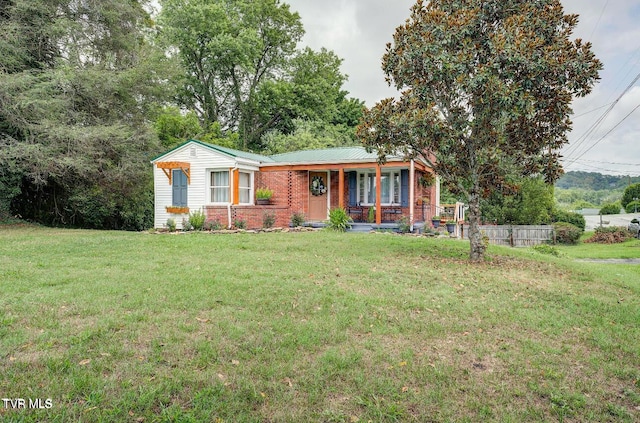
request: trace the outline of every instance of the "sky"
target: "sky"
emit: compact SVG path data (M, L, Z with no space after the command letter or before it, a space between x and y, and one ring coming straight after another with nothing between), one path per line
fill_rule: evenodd
M604 65L600 80L590 95L574 102L573 130L569 135L570 144L563 150L565 171L583 171L617 175L640 176L640 108L634 111L640 104L640 80L633 82L640 74L640 0L562 0L565 13L576 13L581 17L573 37L592 42L594 52ZM323 47L333 51L343 59L342 71L350 78L344 86L351 96L364 101L369 108L383 98L396 96L397 92L388 86L381 68L381 57L396 28L409 18L413 0L282 0L299 13L306 31L303 44L317 50Z

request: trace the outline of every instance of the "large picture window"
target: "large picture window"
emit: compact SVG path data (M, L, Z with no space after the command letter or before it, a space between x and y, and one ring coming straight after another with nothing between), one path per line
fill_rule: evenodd
M381 204L386 205L396 205L401 203L401 178L400 171L392 171L390 172L382 172L381 177ZM361 205L374 205L376 201L376 176L375 172L363 172L358 174L358 182L357 186L358 192L358 200Z
M210 175L210 194L212 203L229 203L230 185L229 171L213 171Z

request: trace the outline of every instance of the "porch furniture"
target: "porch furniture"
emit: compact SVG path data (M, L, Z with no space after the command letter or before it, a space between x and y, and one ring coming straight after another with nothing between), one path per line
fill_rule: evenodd
M402 208L400 207L383 207L382 211L383 215L383 220L389 222L393 222L397 221L400 216L402 215Z
M363 207L359 206L351 206L347 208L347 212L354 222L364 222L364 211Z

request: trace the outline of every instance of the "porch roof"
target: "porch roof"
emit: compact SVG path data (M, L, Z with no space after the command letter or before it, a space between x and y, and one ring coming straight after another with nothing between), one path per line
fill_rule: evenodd
M325 163L329 164L344 163L361 163L365 162L376 163L378 159L378 154L374 152L368 153L364 147L356 146L350 147L340 147L324 149L295 151L270 156L273 165L294 164L321 164ZM404 158L399 156L388 156L388 161L404 161Z

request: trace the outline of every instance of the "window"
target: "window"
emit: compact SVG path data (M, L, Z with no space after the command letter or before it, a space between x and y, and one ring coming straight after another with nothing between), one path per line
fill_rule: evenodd
M394 204L400 204L401 200L401 175L399 171L394 171L390 172L382 172L381 177L381 204L387 205ZM359 203L365 205L371 205L375 204L376 198L376 176L375 172L358 173L358 181L357 186Z
M210 193L212 203L228 203L229 201L230 186L229 181L229 171L212 171L211 174L210 187L211 195Z
M172 205L178 207L188 207L188 178L185 172L181 169L172 169Z
M253 195L252 194L251 174L246 172L239 172L239 204L251 204Z

